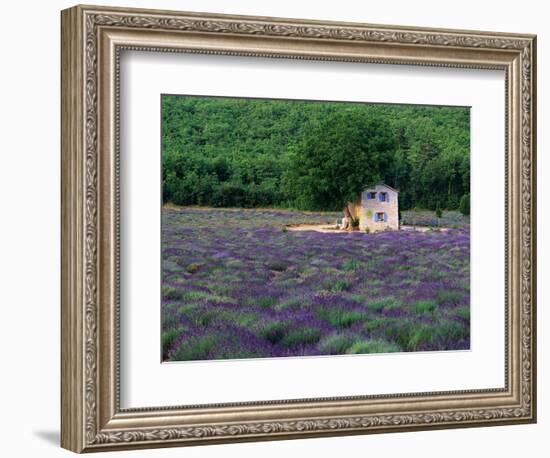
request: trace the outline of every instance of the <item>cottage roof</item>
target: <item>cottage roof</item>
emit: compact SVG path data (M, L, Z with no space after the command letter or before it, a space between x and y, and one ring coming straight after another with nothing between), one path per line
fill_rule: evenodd
M380 186L384 187L394 192L398 193L400 192L396 189L389 186L384 183L377 183L377 184L373 186L365 187L364 190L374 189L375 187Z

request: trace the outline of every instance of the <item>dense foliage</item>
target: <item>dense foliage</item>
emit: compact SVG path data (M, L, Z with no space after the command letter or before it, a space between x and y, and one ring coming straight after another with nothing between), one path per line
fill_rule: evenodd
M462 214L466 216L470 216L470 196L469 194L465 194L461 199L460 201L460 205L459 209Z
M195 204L222 207L252 207L273 206L315 210L336 210L359 193L363 186L381 181L400 190L400 205L405 209L412 207L458 209L461 199L469 193L469 109L460 107L432 107L422 106L199 97L191 96L162 96L163 201L183 205Z

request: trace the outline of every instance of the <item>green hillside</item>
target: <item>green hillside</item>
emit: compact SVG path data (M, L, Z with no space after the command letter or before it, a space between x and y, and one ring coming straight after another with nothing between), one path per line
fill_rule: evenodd
M192 205L254 207L266 206L291 207L309 210L339 210L345 200L357 194L364 185L381 181L400 190L400 202L403 209L415 207L434 209L438 205L443 208L457 209L461 198L469 193L469 171L470 131L469 108L278 100L163 95L162 101L163 200L181 205Z

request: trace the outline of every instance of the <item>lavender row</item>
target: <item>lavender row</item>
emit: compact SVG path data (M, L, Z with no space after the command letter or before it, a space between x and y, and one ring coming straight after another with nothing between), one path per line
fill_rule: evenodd
M284 231L286 224L331 223L338 214L296 212L272 210L230 210L184 208L162 210L162 339L164 360L198 360L409 351L469 349L470 340L469 278L470 274L470 238L467 224L447 231L393 231L371 234L355 232L341 234Z

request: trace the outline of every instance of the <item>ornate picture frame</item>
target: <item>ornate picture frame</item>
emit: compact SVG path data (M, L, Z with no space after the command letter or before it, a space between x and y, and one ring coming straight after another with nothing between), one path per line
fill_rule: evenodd
M265 440L526 423L536 422L536 36L530 35L405 27L88 6L78 6L62 11L61 41L62 71L62 184L62 248L61 359L62 363L61 446L76 452L85 452L259 440ZM120 54L124 50L227 55L501 70L505 72L506 221L505 226L505 388L495 389L337 397L134 409L120 408L119 295L120 260L119 239Z

